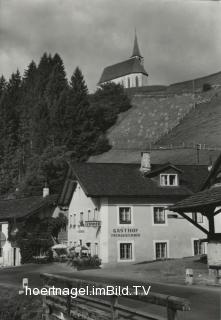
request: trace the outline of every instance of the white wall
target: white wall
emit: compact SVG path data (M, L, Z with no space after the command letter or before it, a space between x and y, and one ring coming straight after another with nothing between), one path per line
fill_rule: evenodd
M110 81L113 82L117 84L121 84L126 88L128 88L128 79L130 79L130 87L136 87L136 77L138 77L138 87L140 87L148 85L148 76L145 75L141 73L135 73L127 75L114 79Z
M82 244L84 245L89 242L91 243L91 255L95 254L95 247L97 243L99 248L99 239L100 235L99 231L97 227L83 227L79 226L80 218L80 212L83 212L84 222L88 220L88 211L90 209L89 220L93 220L93 217L95 208L99 209L98 210L97 215L97 220L100 220L100 206L98 201L92 199L87 197L84 192L79 183L75 190L69 207L68 220L68 246L71 247L79 243L79 240L82 240ZM76 214L75 221L75 227L74 224L74 214Z
M0 256L0 265L5 266L13 266L15 262L15 266L16 265L20 265L21 258L20 253L20 249L18 248L14 248L12 247L10 242L7 240L4 246L3 247L3 254L1 258ZM8 222L1 222L2 227L2 231L6 237L8 239ZM14 253L15 255L15 261L14 260Z

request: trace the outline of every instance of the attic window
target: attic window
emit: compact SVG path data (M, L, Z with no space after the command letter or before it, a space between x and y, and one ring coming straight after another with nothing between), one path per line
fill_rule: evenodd
M178 184L178 178L177 174L161 174L160 177L160 185L163 186L177 186Z

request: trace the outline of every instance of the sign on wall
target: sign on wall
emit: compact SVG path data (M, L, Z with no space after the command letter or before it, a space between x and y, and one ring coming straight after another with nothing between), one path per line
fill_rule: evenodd
M140 234L138 228L134 228L127 227L123 228L115 228L112 230L111 237L140 237Z

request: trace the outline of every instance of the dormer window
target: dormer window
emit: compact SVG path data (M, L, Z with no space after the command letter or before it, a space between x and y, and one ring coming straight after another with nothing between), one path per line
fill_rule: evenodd
M177 186L178 184L178 178L177 174L161 174L160 177L160 185L163 186Z

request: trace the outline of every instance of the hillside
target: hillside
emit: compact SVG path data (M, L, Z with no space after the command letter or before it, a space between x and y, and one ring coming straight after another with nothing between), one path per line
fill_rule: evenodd
M168 94L161 91L138 94L133 95L131 101L133 106L131 109L121 114L118 119L115 125L111 127L107 135L110 144L113 148L118 149L146 148L158 141L160 137L166 134L170 130L178 125L182 120L194 107L194 103L201 103L205 101L209 101L218 89L214 89L209 91L195 94L195 99L192 93Z
M162 163L168 161L181 164L195 163L208 164L216 159L221 149L221 90L220 86L221 80L221 72L212 75L171 85L167 87L163 86L153 86L138 88L128 89L127 93L131 98L133 107L119 116L115 125L109 129L107 135L109 142L112 147L109 151L98 156L92 157L88 161L103 162L140 162L140 151L145 150L151 150L152 161L156 163ZM202 90L205 84L210 85L211 89L207 91ZM201 144L201 150L197 151L196 148L197 144ZM195 90L195 97L192 92L193 87Z
M151 162L156 164L162 164L168 162L176 164L195 164L199 163L200 164L207 165L216 160L221 151L221 149L205 149L199 150L199 158L197 155L197 150L194 148L161 148L149 150L151 154ZM108 163L139 163L141 159L141 151L144 149L121 149L121 150L113 148L109 151L100 155L92 157L88 160L91 162Z
M208 146L213 147L221 147L221 92L217 92L217 94L213 97L211 101L197 105L195 109L194 109L183 118L179 125L173 128L169 133L165 135L158 141L156 145L178 145L182 144L186 146L193 144L199 144Z

